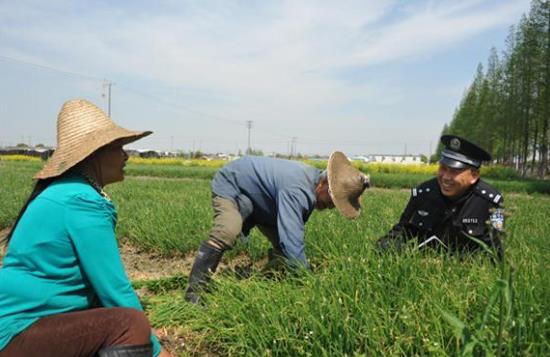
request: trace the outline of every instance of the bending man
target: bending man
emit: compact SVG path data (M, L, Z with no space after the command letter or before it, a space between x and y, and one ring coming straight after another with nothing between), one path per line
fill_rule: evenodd
M224 251L232 248L240 235L247 235L255 225L271 241L273 255L284 258L292 266L309 267L305 256L304 225L315 208L322 210L336 207L347 218L352 219L358 217L360 210L360 196L369 185L369 177L353 168L344 154L340 152L334 152L329 159L327 170L322 171L302 163L293 161L261 157L246 157L233 161L218 171L212 182L212 203L214 211L214 222L208 239L202 243L195 259L189 279L189 284L185 296L186 300L196 304L199 300L199 290L205 286L209 278L209 273L215 271Z

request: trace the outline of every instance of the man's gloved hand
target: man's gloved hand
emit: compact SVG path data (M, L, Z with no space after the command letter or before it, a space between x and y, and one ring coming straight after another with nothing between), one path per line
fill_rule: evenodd
M251 277L253 273L253 268L252 264L247 264L249 265L241 265L235 266L234 271L235 276L236 278L241 280L243 279L247 279Z
M261 273L266 277L271 279L276 277L287 271L288 266L287 265L287 261L282 252L275 251L272 247L268 251L268 261L262 269Z

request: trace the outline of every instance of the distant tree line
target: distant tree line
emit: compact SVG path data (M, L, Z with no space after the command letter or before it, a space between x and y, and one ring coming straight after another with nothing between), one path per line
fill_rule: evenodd
M492 153L497 163L515 167L524 176L528 174L543 177L549 175L550 73L550 2L546 0L533 0L529 14L523 16L517 26L512 26L506 41L506 47L500 59L494 47L489 55L486 72L480 63L475 78L464 94L450 124L444 126L443 132L463 136L479 144Z

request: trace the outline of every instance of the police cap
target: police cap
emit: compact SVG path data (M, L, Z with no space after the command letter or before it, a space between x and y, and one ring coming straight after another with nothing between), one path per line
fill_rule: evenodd
M443 135L441 138L441 142L445 147L441 154L440 163L452 168L460 169L469 167L478 168L480 167L483 161L490 161L492 158L488 152L475 144L461 137L453 135Z

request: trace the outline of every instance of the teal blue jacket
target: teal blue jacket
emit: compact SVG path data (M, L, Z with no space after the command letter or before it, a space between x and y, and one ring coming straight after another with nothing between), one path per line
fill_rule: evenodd
M40 318L57 314L87 309L99 304L104 307L128 307L143 310L127 276L120 256L114 232L117 218L116 210L112 203L103 197L78 174L70 174L55 181L30 203L15 230L7 250L0 273L0 351L4 348L14 336L23 331ZM160 346L157 338L152 333L151 337L156 357L160 352Z

